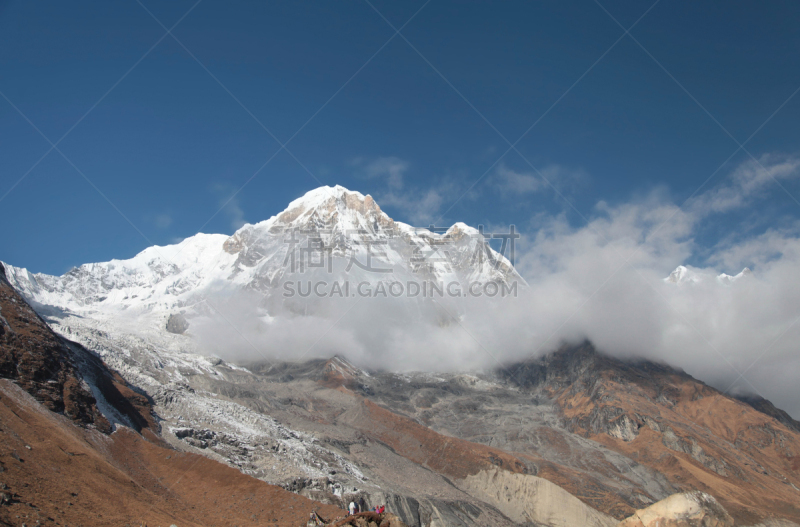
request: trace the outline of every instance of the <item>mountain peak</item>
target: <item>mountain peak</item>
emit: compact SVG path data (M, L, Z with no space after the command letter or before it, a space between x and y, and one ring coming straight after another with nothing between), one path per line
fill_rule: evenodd
M674 270L663 281L669 283L698 283L713 279L714 275L706 270L691 268L681 265ZM752 271L746 266L741 272L733 276L723 273L716 275L716 281L721 284L729 285L738 280L752 275Z
M717 276L717 280L721 283L729 284L734 282L742 278L752 275L752 271L746 266L741 272L733 276L723 273Z
M313 269L330 275L336 261L338 276L344 279L352 269L351 278L373 282L423 280L450 282L511 283L519 278L511 262L488 246L478 230L458 222L444 234L414 227L394 220L384 213L372 197L337 185L316 188L290 203L284 211L262 222L244 225L231 236L198 234L172 246L147 248L132 259L83 265L61 277L32 274L23 269L10 268L9 281L27 297L39 303L77 311L102 305L109 311L136 307L145 312L170 312L193 305L207 292L223 289L257 291L281 303L279 285L297 274Z
M302 196L292 201L287 207L287 211L298 207L311 208L320 206L333 201L339 202L350 206L361 203L370 202L374 203L373 198L369 195L365 195L357 191L352 191L340 185L333 186L322 186L311 190L307 192Z
M700 279L697 273L691 270L683 265L679 265L676 269L672 271L668 277L663 280L666 282L674 283L691 282L698 282Z
M364 195L356 191L351 191L339 184L333 187L325 186L319 187L308 192L301 197L291 202L285 210L277 216L273 224L285 228L324 227L334 227L342 221L348 219L341 227L359 229L372 225L377 221L388 226L392 221L380 208L370 195Z

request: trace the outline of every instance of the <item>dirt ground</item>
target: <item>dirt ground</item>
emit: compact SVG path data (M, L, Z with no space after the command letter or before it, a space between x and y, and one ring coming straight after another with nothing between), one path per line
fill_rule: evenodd
M198 455L178 452L149 441L131 430L121 429L109 436L96 430L81 428L65 417L49 411L10 380L0 379L0 502L0 521L6 525L135 526L253 526L258 525L303 526L313 510L326 519L345 514L341 509L309 500L241 473L235 469Z

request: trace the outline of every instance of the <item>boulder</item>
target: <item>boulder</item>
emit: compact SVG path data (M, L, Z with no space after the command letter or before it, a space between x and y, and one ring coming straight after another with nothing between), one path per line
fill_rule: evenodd
M734 520L713 496L699 491L675 494L644 509L639 510L633 515L619 523L616 527L733 527Z
M178 313L176 314L171 314L167 320L166 329L169 332L175 334L183 334L189 328L189 324L187 320L183 314Z

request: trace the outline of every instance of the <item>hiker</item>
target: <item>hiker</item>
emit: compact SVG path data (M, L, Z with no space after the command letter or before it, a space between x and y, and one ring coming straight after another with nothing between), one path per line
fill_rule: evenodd
M357 505L356 504L354 501L351 501L349 505L349 511L350 515L354 515L356 512Z

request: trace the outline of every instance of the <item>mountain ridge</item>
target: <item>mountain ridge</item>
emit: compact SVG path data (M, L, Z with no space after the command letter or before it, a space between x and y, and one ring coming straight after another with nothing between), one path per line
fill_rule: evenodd
M84 265L56 278L9 266L9 282L31 305L74 355L85 351L117 372L119 382L146 401L161 426L151 433L171 448L222 462L235 470L338 508L360 498L370 505L386 503L410 526L561 525L590 520L608 526L678 491L700 490L716 496L740 524L753 524L775 515L800 522L800 510L793 504L800 487L800 437L791 418L766 401L740 402L667 365L641 360L622 361L598 351L588 342L566 345L546 355L508 364L506 368L465 371L452 361L453 371L399 372L358 356L359 348L353 341L280 360L263 352L287 346L280 338L251 339L284 322L308 321L291 327L296 334L309 334L309 352L330 328L308 302L279 298L281 280L345 277L349 256L374 257L379 265L397 270L388 281L406 278L503 281L519 276L505 257L492 251L479 230L457 223L444 232L417 230L388 218L370 197L335 187L311 192L271 219L241 228L234 236L199 234L171 248L150 247L131 260ZM215 336L197 329L215 312L243 327L252 322L250 338L235 330L216 340L219 347L230 347L237 337L256 352L247 360L227 361L212 353L198 354L198 342ZM413 321L432 317L434 329L459 327L463 314L457 310L436 318L436 303L418 302L412 317L400 312L391 324L403 333ZM329 269L308 263L295 269L287 257L292 243L335 258ZM353 265L352 278L387 282L385 275ZM421 354L435 356L441 341L420 339ZM354 312L357 317L378 311L379 302ZM337 303L331 324L350 310ZM387 335L379 331L371 346L381 346ZM430 257L445 249L453 252L443 260ZM570 501L571 505L561 511L554 503ZM386 323L379 316L367 329ZM128 427L119 415L114 426ZM495 492L498 484L513 490ZM500 313L504 304L489 305Z

